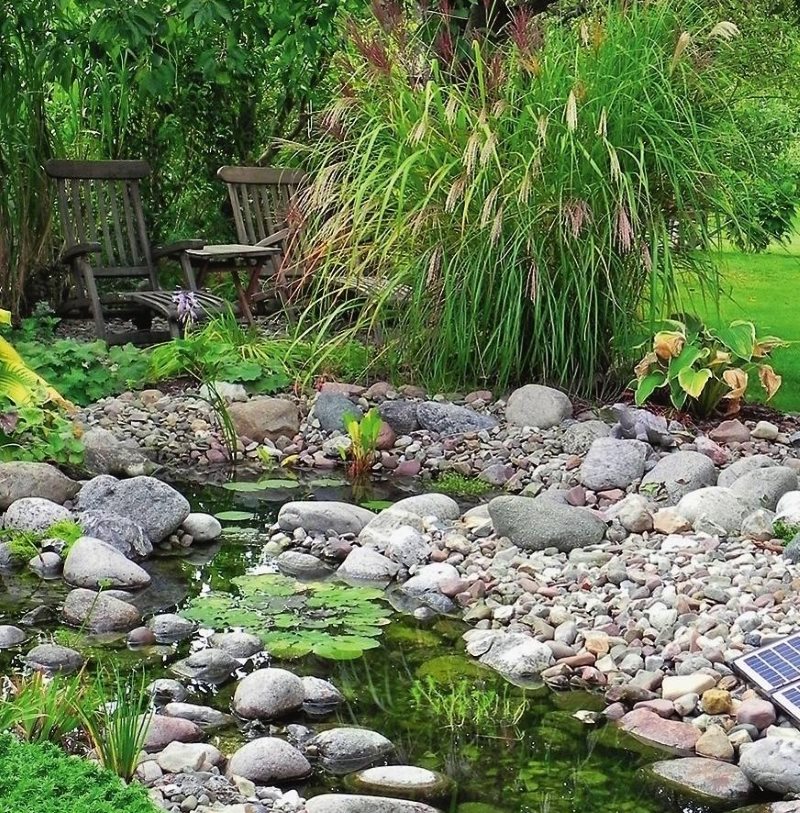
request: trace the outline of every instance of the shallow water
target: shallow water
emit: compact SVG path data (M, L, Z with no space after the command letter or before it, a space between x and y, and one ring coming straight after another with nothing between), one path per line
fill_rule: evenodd
M667 811L702 812L703 807L659 798L641 782L637 768L663 756L619 734L612 726L587 726L572 715L578 710L602 710L602 699L582 692L555 693L544 687L527 691L513 686L465 655L460 637L466 627L453 619L440 619L424 626L397 614L380 639L382 645L354 661L334 662L311 657L281 665L298 673L330 678L347 699L334 716L323 720L293 719L316 727L336 724L357 725L380 731L396 744L401 761L444 772L457 783L453 797L439 804L448 813L663 813ZM192 551L188 557L163 557L148 565L154 581L135 601L144 612L178 608L189 598L210 590L231 590L231 579L253 569L268 570L272 564L257 533L273 521L280 503L313 493L319 499L354 499L349 487L326 485L252 493L236 493L216 487L182 486L196 511L246 510L255 514L242 533L229 533L222 544ZM75 640L75 631L58 631L57 623L44 621L38 628L43 638L55 631L68 644L84 650L99 661L127 667L143 663L151 678L165 675L169 663L186 654L187 646L128 651L122 641ZM36 606L56 607L67 591L61 581L41 583L31 575L2 577L0 611L11 623ZM307 794L348 788L342 779L318 776L299 790ZM233 728L210 739L229 752L244 738L244 733ZM227 711L234 685L230 684L204 700ZM372 499L396 499L405 494L388 489L367 495ZM10 668L8 652L2 665Z

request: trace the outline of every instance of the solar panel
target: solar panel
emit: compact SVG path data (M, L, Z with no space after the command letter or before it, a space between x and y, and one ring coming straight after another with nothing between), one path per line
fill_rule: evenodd
M771 694L800 679L800 634L796 634L762 647L733 661L733 668L765 693Z
M777 691L772 694L771 699L787 713L795 719L800 720L800 685L796 684L792 684Z

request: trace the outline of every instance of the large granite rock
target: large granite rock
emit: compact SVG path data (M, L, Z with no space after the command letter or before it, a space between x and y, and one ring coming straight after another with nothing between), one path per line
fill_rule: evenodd
M534 384L530 384L517 389L508 397L506 409L506 419L510 424L547 429L558 425L564 420L572 415L572 405L568 397L561 391L545 386Z
M697 741L701 735L701 731L696 727L688 723L664 719L649 709L643 708L638 708L626 714L620 721L621 728L646 744L666 750L678 756L690 757L695 755L695 748Z
M69 592L63 606L62 613L67 623L94 633L102 633L128 631L139 625L142 619L139 610L131 604L106 593L99 593L89 589L79 588Z
M766 737L755 742L743 745L740 750L739 766L751 782L764 790L781 794L800 793L800 741L778 737Z
M3 522L5 528L22 531L43 532L55 523L73 518L71 513L61 505L48 499L36 497L29 497L20 499L11 504L6 511Z
M318 734L309 741L309 749L317 754L321 764L328 772L338 775L345 775L366 768L383 761L394 752L394 745L385 737L377 732L367 729L355 727L340 727L326 730Z
M386 401L379 406L379 411L384 422L390 426L398 436L407 435L419 428L419 424L417 418L417 403L412 401L404 400L397 400L393 401Z
M554 663L553 651L545 644L525 634L505 631L472 629L463 635L469 654L479 658L480 662L498 672L513 683L524 684L539 679L542 672Z
M100 540L85 536L78 539L71 547L64 563L63 575L66 582L74 586L95 589L101 586L119 588L139 588L147 586L151 580L147 572L111 545Z
M321 392L317 397L311 414L319 423L322 430L326 432L345 432L345 425L344 420L347 415L352 415L359 421L363 416L363 410L344 394L333 392Z
M182 524L182 529L193 538L193 542L201 544L212 542L221 536L222 532L222 525L214 516L204 513L190 513L185 519Z
M310 533L323 533L330 531L340 534L358 534L376 516L371 511L349 503L329 501L294 501L283 504L278 515L278 524L283 531L291 531L302 529Z
M291 438L299 431L300 418L297 408L292 402L283 399L266 397L255 397L244 403L232 403L228 410L238 436L260 443L267 439L274 441L283 436Z
M562 444L566 454L582 456L586 454L595 440L610 436L611 428L607 423L599 420L591 420L571 424L565 431L562 438Z
M69 648L54 644L42 644L35 647L28 652L24 659L27 666L32 669L47 674L69 674L79 671L84 663L84 657L78 652Z
M142 476L120 481L109 475L102 475L92 479L82 487L78 499L80 510L101 510L121 515L140 524L152 543L157 544L178 529L190 512L190 506L187 500L174 488L155 478Z
M509 537L514 544L525 550L543 550L549 547L554 547L563 552L601 542L607 526L599 516L586 509L561 504L545 497L532 498L512 496L501 496L493 499L489 504L489 513L494 527L498 534Z
M23 498L36 497L48 499L54 502L61 504L74 497L80 487L78 483L67 477L53 466L45 463L27 462L0 462L0 510L5 510L15 501Z
M362 547L354 547L337 570L337 577L350 582L387 582L393 578L399 570L398 564L372 548Z
M728 488L741 476L757 469L773 467L778 465L777 461L773 458L764 454L759 454L755 455L742 457L720 472L717 485Z
M179 676L214 686L224 683L234 674L239 664L231 655L223 650L212 648L206 648L193 653L186 658L178 661L172 665L171 670Z
M233 709L241 718L269 720L281 718L301 707L305 699L305 689L301 679L289 671L275 668L268 668L255 671L245 677L238 685L233 700Z
M479 413L471 409L452 404L430 401L419 404L417 408L417 418L420 426L424 429L442 436L449 436L492 429L498 425L497 420L491 416Z
M695 757L687 757L680 759L660 761L648 767L646 774L655 782L681 794L689 795L696 801L714 805L721 802L732 803L740 803L746 801L753 791L753 785L741 769L735 766L718 760Z
M283 740L273 737L263 737L248 742L233 754L227 768L228 775L242 777L258 785L271 785L299 780L311 773L311 766L303 754Z
M717 481L717 470L712 460L702 453L690 451L678 451L664 456L656 464L642 479L640 490L657 499L662 499L670 505L678 503L682 497L691 492L705 487L714 486Z
M323 794L307 800L305 807L306 813L441 813L441 811L424 803L394 798L347 794Z
M81 439L85 449L83 466L88 473L95 476L105 474L126 477L146 475L153 471L154 465L133 440L119 441L112 432L104 428L94 427L85 432Z
M393 504L388 510L400 510L423 517L433 517L444 520L454 520L459 518L461 513L458 503L450 496L439 493L427 493L404 498Z
M732 493L742 498L750 500L757 500L759 507L774 511L781 497L785 494L798 489L798 475L793 469L783 466L775 466L755 469L738 477L730 487Z
M149 753L153 753L161 751L173 742L193 743L201 741L204 737L202 729L190 720L162 715L147 715L149 722L145 739L144 750Z
M88 510L79 514L77 519L85 535L107 542L128 558L139 561L146 558L153 552L153 545L143 527L137 522L121 515L101 510Z
M587 453L580 471L580 479L583 485L595 491L602 491L614 489L625 489L643 476L645 460L650 450L648 444L635 440L620 440L609 437L596 439Z
M717 486L713 486L696 490L684 496L677 505L677 513L690 522L696 530L710 531L715 529L728 534L738 534L745 518L757 507L754 501L747 497L742 497L734 493L730 489Z

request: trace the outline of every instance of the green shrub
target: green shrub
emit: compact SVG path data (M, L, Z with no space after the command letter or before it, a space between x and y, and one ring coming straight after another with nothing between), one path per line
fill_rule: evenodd
M0 761L4 768L0 775L0 813L52 813L57 810L72 813L155 813L156 809L149 800L145 788L135 785L126 786L112 773L83 758L68 756L52 744L28 744L19 742L9 735L1 735L0 740Z
M340 97L327 113L323 138L299 152L315 172L316 182L307 197L308 220L301 258L318 285L314 319L337 308L355 320L349 335L378 324L395 343L402 362L433 387L454 388L485 381L544 380L586 392L610 381L609 371L619 370L647 296L673 296L681 270L709 283L714 271L701 249L712 246L723 224L738 235L740 215L754 192L734 167L760 167L725 101L735 96L731 80L715 59L737 30L708 17L693 2L608 3L576 22L547 17L541 27L521 12L514 17L509 41L475 40L455 58L450 29L443 28L432 53L410 24L356 30ZM342 291L366 276L380 281L366 301L345 301Z

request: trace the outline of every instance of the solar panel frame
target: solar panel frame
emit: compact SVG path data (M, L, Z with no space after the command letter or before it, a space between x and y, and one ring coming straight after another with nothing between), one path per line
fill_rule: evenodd
M792 718L796 720L800 720L800 682L791 684L780 689L773 693L770 699Z
M800 634L796 634L759 648L732 661L732 668L765 693L769 695L795 682L800 680Z

